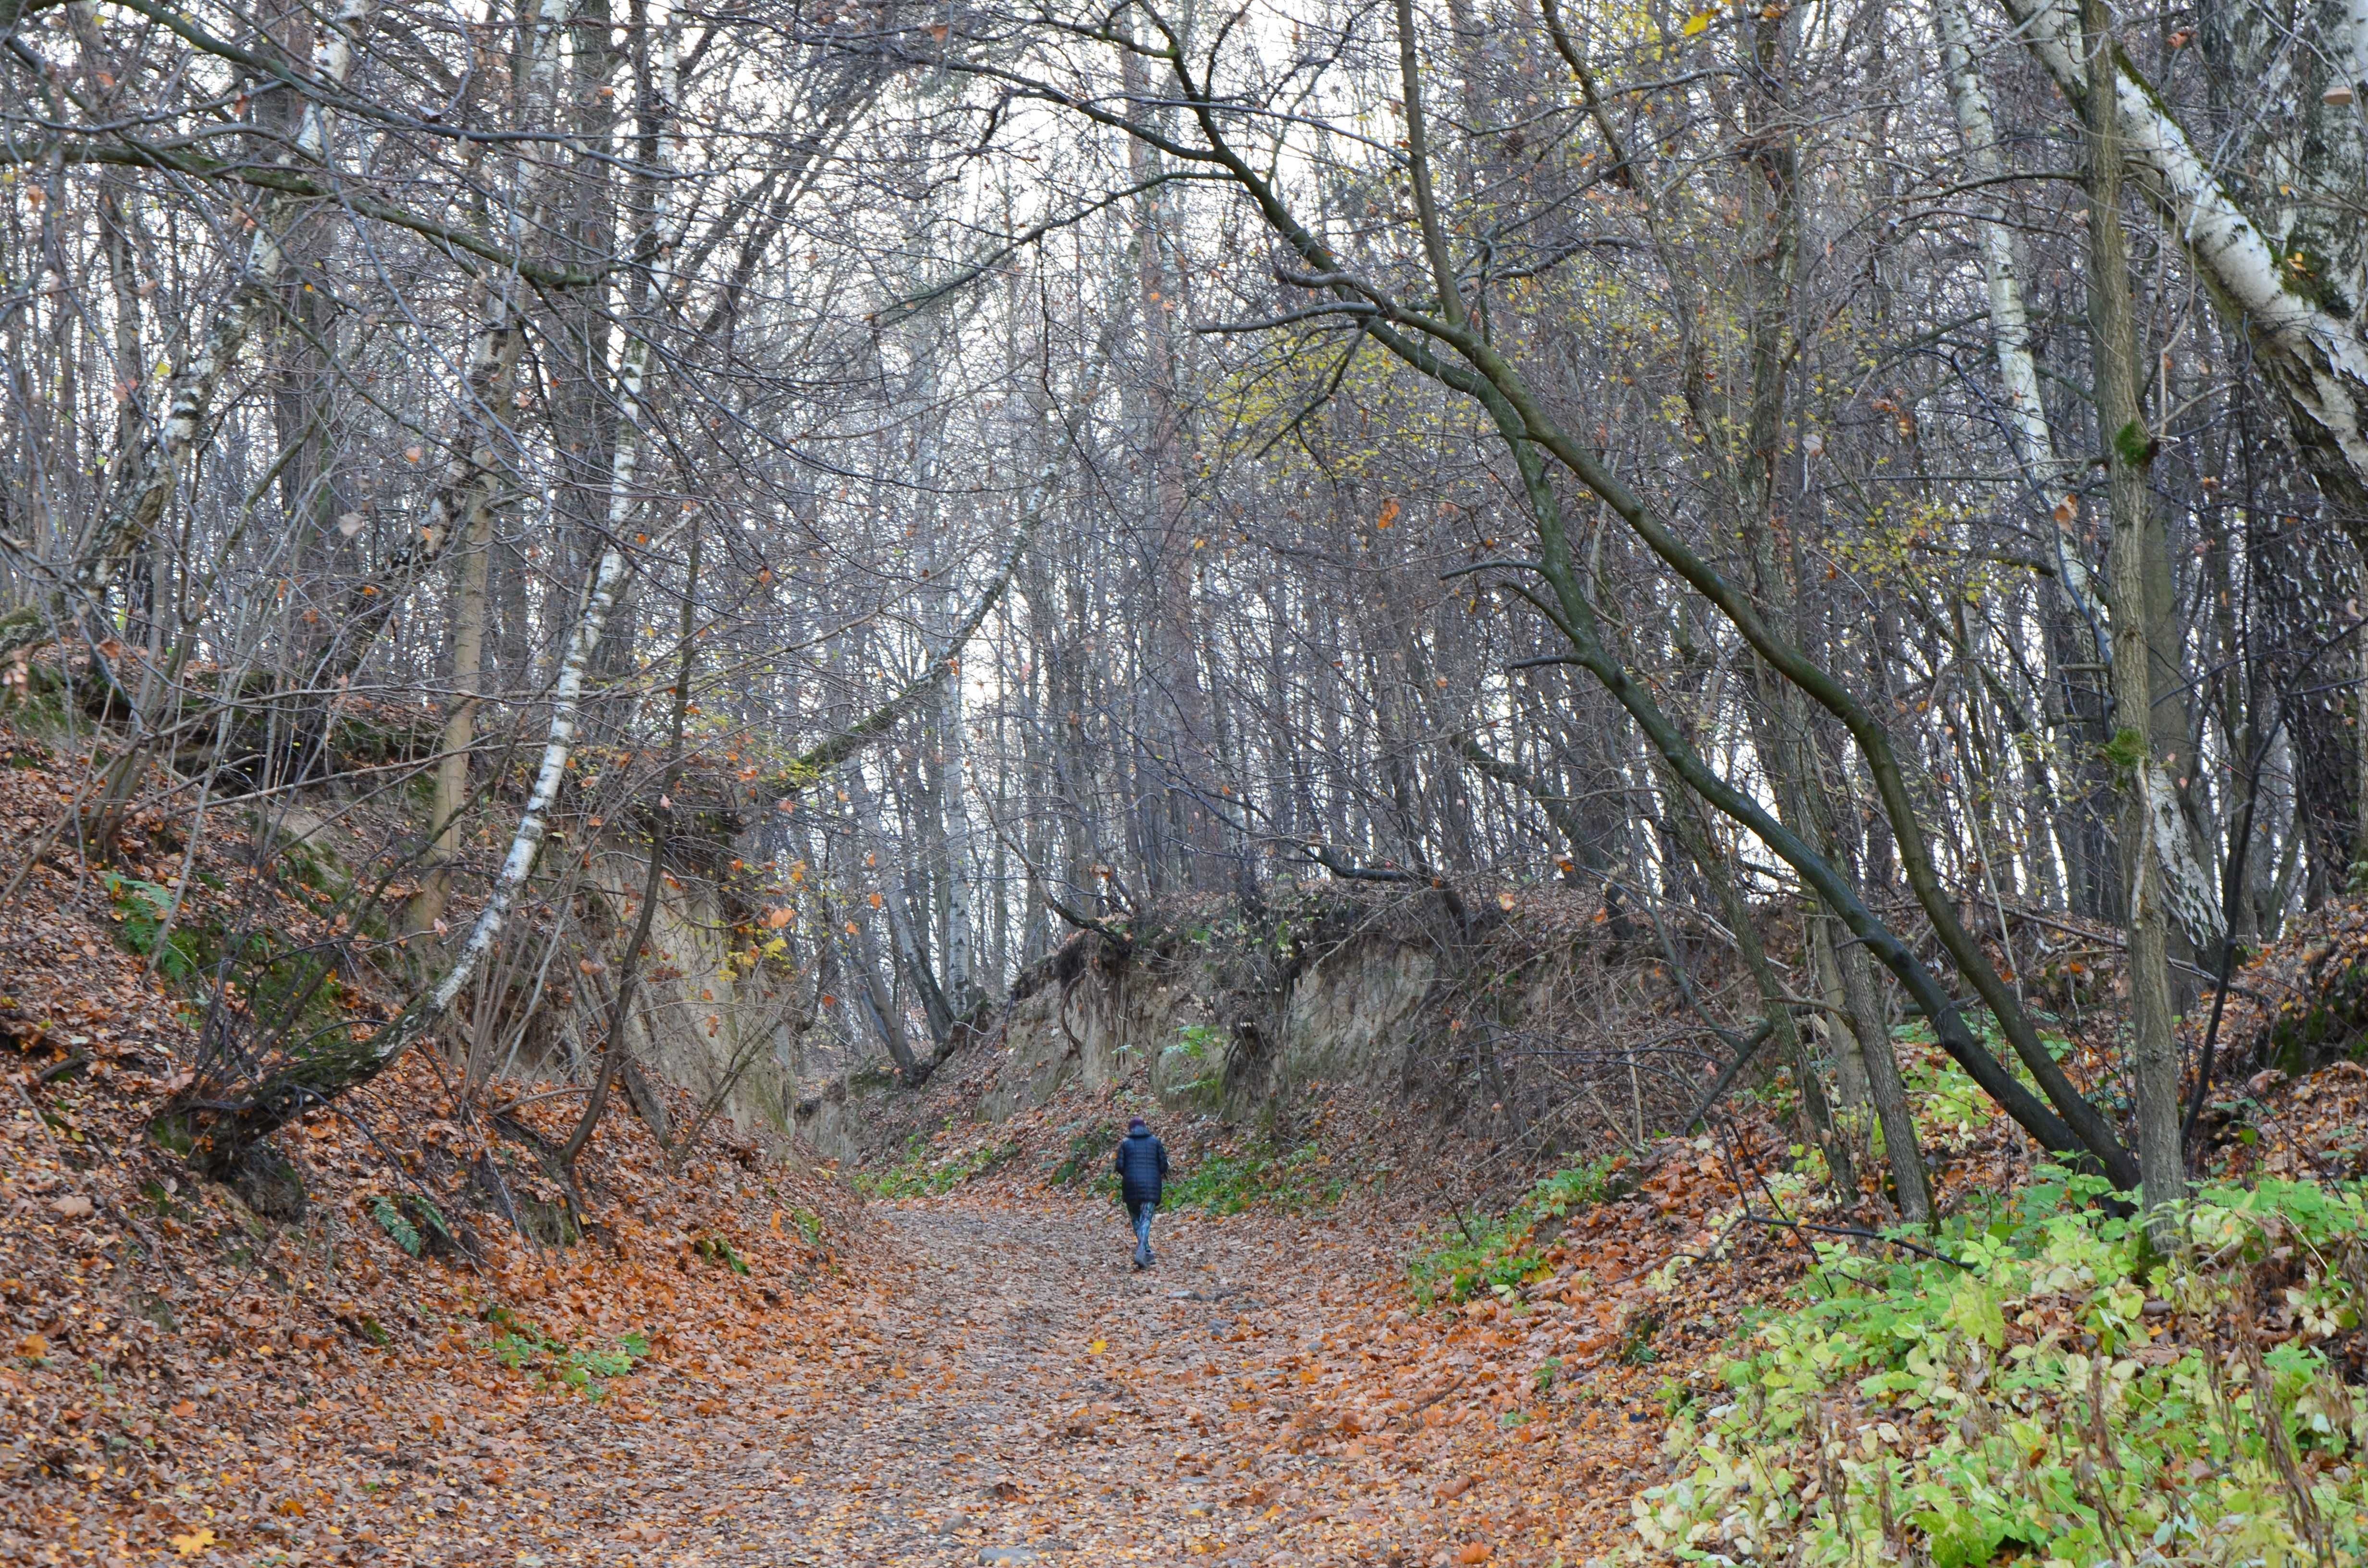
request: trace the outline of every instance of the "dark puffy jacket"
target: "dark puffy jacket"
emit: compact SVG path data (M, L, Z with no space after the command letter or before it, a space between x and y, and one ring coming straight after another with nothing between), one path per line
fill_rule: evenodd
M1131 1212L1146 1204L1158 1205L1168 1171L1168 1161L1163 1143L1146 1130L1129 1132L1119 1144L1115 1159L1115 1169L1121 1179L1122 1200Z

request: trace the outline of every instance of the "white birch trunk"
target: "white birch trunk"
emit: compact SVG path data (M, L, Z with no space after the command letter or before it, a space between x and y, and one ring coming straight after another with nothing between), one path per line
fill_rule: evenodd
M595 569L586 605L570 639L552 693L552 717L536 780L495 885L455 962L425 998L385 1032L380 1063L391 1061L432 1028L469 983L499 936L536 859L576 740L583 695L592 657L632 569L625 544L635 506L633 485L643 437L651 323L644 323L624 347L620 381L620 419L612 465L608 541ZM671 278L675 212L668 173L675 146L677 42L669 8L654 6L651 19L658 51L657 84L661 121L649 232L655 245L648 301L660 301Z
M2368 0L2343 0L2337 26L2328 42L2330 53L2340 68L2343 84L2352 89L2352 107L2359 112L2368 113Z
M2216 303L2246 329L2297 420L2297 442L2322 460L2313 464L2320 483L2351 487L2356 496L2368 496L2368 341L2362 337L2363 312L2347 320L2316 299L2307 280L2290 274L2261 224L2247 213L2148 81L2116 50L2113 81L2116 120L2124 159L2168 228L2210 286ZM2089 87L2078 19L2061 0L2002 0L2031 51L2069 98L2085 105ZM2358 50L2363 28L2347 28L2347 43ZM2363 9L2362 0L2351 0L2347 16Z
M650 8L650 23L658 54L655 74L658 120L655 167L647 177L650 187L648 227L640 245L651 254L640 330L630 331L620 358L618 397L620 419L612 458L607 524L612 551L624 537L638 505L635 484L648 415L647 385L652 335L671 288L678 233L671 173L676 147L676 114L678 86L678 42L669 6L660 0Z
M367 27L377 0L342 0L316 44L312 64L314 76L342 88L349 79L360 34ZM297 151L315 163L327 163L328 113L324 106L316 100L306 103L297 138Z
M46 624L70 615L74 602L96 600L163 517L203 435L212 400L285 272L284 235L295 203L286 196L273 196L250 221L254 229L244 267L224 304L209 324L194 359L174 370L161 431L123 456L109 502L80 541L66 585L47 617L19 618L0 630L0 653L27 645L46 634ZM343 0L314 54L313 74L334 88L344 88L356 61L359 36L367 27L377 0ZM328 109L316 100L306 104L297 142L299 153L316 163L326 163L331 122Z
M1994 199L1981 198L1978 218L1995 352L2006 403L2007 424L2018 460L2058 530L2060 568L2066 589L2085 607L2095 604L2094 585L2067 515L2056 516L2066 488L2042 397L2022 283L2024 263L2016 238ZM1935 11L1952 103L1971 177L1988 188L2006 173L1990 99L1973 45L1964 0L1941 0Z
M379 1062L388 1062L433 1027L474 976L475 971L500 935L536 860L574 749L584 687L591 657L630 571L626 552L613 541L599 559L585 608L571 636L552 695L552 717L536 780L495 885L457 960L420 1005L384 1032Z

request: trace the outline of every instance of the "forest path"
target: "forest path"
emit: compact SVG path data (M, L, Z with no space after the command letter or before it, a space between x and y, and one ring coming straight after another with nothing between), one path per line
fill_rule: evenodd
M1501 1428L1461 1324L1410 1323L1393 1239L1346 1222L1163 1215L1153 1270L1130 1270L1131 1234L1110 1203L976 1196L877 1206L869 1253L898 1259L849 1303L825 1348L753 1354L723 1403L660 1399L625 1461L615 1479L550 1518L542 1547L559 1561L749 1562L834 1568L875 1564L1323 1564L1581 1563L1590 1555L1556 1527L1538 1461L1553 1462L1553 1439L1526 1448Z
M872 1205L856 1288L782 1314L795 1327L768 1342L737 1332L653 1366L603 1417L564 1402L543 1404L506 1447L552 1479L521 1531L481 1560L539 1568L585 1562L664 1568L744 1562L806 1568L1032 1564L1036 1568L1101 1568L1105 1564L1589 1568L1634 1540L1629 1501L1658 1466L1661 1366L1626 1368L1606 1358L1629 1297L1566 1273L1566 1289L1510 1315L1484 1301L1459 1312L1412 1312L1403 1268L1410 1232L1347 1216L1165 1214L1155 1230L1159 1264L1138 1275L1128 1267L1132 1238L1114 1203L973 1190L947 1198ZM1627 1276L1648 1259L1615 1242L1594 1252ZM1556 1383L1556 1366L1575 1356L1594 1369L1577 1385Z
M779 1467L791 1471L741 1511L743 1536L770 1537L782 1561L800 1564L1178 1562L1204 1558L1239 1562L1329 1562L1325 1501L1344 1508L1352 1482L1338 1458L1268 1450L1288 1434L1298 1386L1273 1358L1322 1337L1327 1281L1371 1274L1378 1257L1350 1236L1288 1223L1164 1217L1155 1228L1158 1264L1138 1274L1129 1265L1132 1237L1114 1205L1012 1206L937 1201L882 1209L886 1238L911 1267L900 1297L881 1306L880 1344L862 1346L857 1385L799 1402ZM1371 1525L1400 1524L1408 1561L1436 1561L1413 1544L1427 1539L1428 1492L1402 1474L1364 1509ZM1373 1548L1370 1528L1341 1547Z

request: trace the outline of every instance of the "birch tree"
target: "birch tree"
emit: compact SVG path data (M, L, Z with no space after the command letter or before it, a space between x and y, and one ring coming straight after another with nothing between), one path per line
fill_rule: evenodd
M2062 90L2083 112L2092 92L2110 107L2137 187L2209 287L2214 302L2250 340L2286 406L2295 443L2335 512L2366 540L2358 519L2368 518L2368 320L2360 312L2362 249L2356 221L2305 224L2301 208L2289 205L2279 217L2248 210L2158 90L2117 47L2112 73L2093 80L2084 68L2078 17L2063 0L2002 0L2030 50ZM2289 153L2298 174L2312 184L2357 190L2367 169L2356 113L2333 122L2334 133L2307 154ZM2335 24L2322 35L2342 58L2357 61L2357 19L2349 9L2330 2L2319 13ZM2313 237L2337 248L2313 253ZM2283 91L2299 93L2302 83L2288 81ZM2271 86L2256 77L2253 91Z

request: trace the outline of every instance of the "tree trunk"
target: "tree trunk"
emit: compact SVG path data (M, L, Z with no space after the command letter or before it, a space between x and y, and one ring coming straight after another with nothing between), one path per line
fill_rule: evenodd
M2066 477L2059 466L2044 403L2022 285L2023 261L2018 239L1995 198L1976 197L1991 331L2004 395L2007 431L2026 485L2055 529L2058 579L2082 615L2094 614L2094 590L2071 509L2062 506ZM1964 0L1939 0L1936 15L1953 109L1971 180L1986 184L2002 179L2007 173L1989 97L1974 49Z
M2141 1178L2151 1239L2160 1252L2176 1245L2186 1181L2180 1135L2179 1064L2168 953L2169 903L2157 823L2180 811L2153 733L2154 652L2146 613L2148 535L2152 523L2146 476L2153 448L2140 419L2137 335L2121 207L2123 166L2121 120L2111 112L2092 112L2089 123L2089 289L2097 408L2106 450L2112 538L2110 559L2115 605L2112 642L2117 763L2126 770L2123 820L2123 856L2131 892L2126 953ZM2109 105L2117 62L2103 0L2083 0L2092 110Z
M1836 1034L1850 1037L1845 1046L1856 1058L1884 1138L1885 1153L1902 1217L1910 1223L1928 1224L1932 1217L1930 1186L1904 1081L1884 1018L1874 975L1861 946L1833 942L1823 920L1818 925L1826 959L1840 991L1847 1021Z
M487 506L474 506L458 567L453 612L452 696L442 733L430 812L434 833L419 888L406 911L405 926L418 937L437 931L451 891L451 865L462 840L461 818L468 804L471 756L480 693L488 608L488 575L492 552L492 512Z
M2162 97L2117 47L2100 65L2084 45L2082 20L2066 0L2002 0L2028 47L2091 126L2112 120L2119 151L2145 196L2203 278L2216 307L2251 343L2258 361L2285 402L2293 437L2329 508L2368 546L2368 313L2359 310L2362 243L2355 205L2368 164L2363 158L2356 108L2345 108L2312 140L2316 111L2294 116L2300 131L2283 153L2299 177L2281 182L2311 204L2249 210L2222 170L2223 157L2196 145ZM2326 35L2346 60L2343 70L2361 70L2362 22L2344 0L2323 0L2337 19ZM2276 51L2316 66L2317 51L2292 46L2281 31ZM2288 82L2285 91L2298 101L2310 96L2304 82ZM2106 113L2089 109L2091 94Z
M974 974L976 964L974 922L976 894L965 763L966 733L962 690L962 676L958 664L944 687L949 696L939 713L941 756L939 797L944 823L944 848L947 881L944 956L944 981L949 1010L955 1020L970 1017L982 994Z
M882 971L876 939L868 922L860 917L850 922L858 947L857 967L873 1022L893 1061L908 1085L918 1081L919 1064L909 1040L902 1006L895 1000Z

